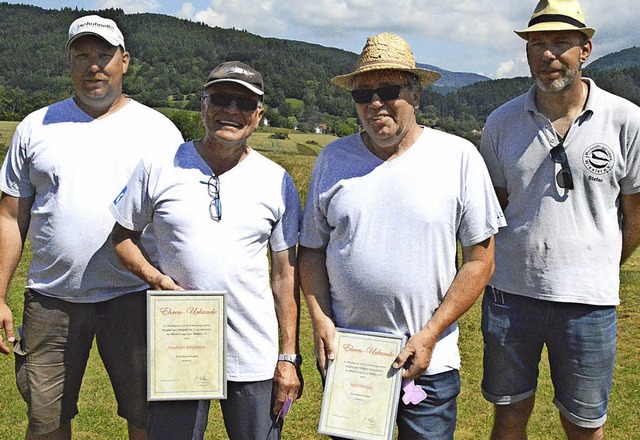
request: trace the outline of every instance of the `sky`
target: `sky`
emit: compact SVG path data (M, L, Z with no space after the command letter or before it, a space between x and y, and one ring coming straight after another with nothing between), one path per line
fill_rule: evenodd
M418 63L429 64L449 71L478 73L494 79L529 75L525 54L525 42L512 31L525 29L538 0L310 0L194 0L190 1L144 0L1 0L10 3L30 4L48 9L68 7L90 10L121 8L127 13L150 12L164 14L224 28L242 29L260 36L302 41L360 53L367 37L390 31L408 40ZM587 26L594 27L597 31L593 39L592 61L607 54L640 45L640 10L635 0L581 0Z

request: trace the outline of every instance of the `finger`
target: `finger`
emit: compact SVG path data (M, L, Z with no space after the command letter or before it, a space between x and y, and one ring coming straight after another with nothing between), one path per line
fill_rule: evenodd
M404 367L408 360L410 356L410 352L403 348L394 361L392 365L393 368L398 369Z

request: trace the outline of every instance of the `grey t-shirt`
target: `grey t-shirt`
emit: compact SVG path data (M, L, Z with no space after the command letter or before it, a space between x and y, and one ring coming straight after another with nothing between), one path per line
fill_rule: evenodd
M590 87L589 97L584 110L571 127L566 137L564 144L575 188L567 191L556 186L556 174L560 168L550 159L550 150L559 142L550 121L535 108L535 84L529 92L505 104L491 114L484 129L480 150L485 160L495 187L506 188L510 200L505 211L508 227L500 230L496 237L496 269L490 283L500 290L543 300L600 305L619 305L619 266L622 242L619 202L620 195L640 192L640 108L597 87L593 81L588 80Z

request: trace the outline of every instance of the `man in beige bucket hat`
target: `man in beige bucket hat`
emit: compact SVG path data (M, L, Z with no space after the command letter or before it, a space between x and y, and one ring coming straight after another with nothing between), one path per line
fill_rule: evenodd
M576 0L542 0L537 5L527 28L516 33L525 40L528 63L535 83L527 93L503 105L490 115L483 132L480 151L486 162L508 223L496 236L496 270L484 294L482 324L485 345L482 391L486 399L496 405L492 439L525 439L527 424L534 407L539 362L543 347L547 346L552 379L555 391L554 402L559 410L562 425L569 439L603 439L613 373L616 347L616 307L619 303L619 264L632 254L640 241L640 137L640 108L597 87L593 81L582 76L582 66L590 56L595 29L586 26L581 6Z
M390 32L368 38L353 72L333 78L332 83L351 92L364 131L331 143L321 151L314 167L303 219L299 256L301 281L313 324L317 359L322 375L326 374L328 362L338 353L334 340L336 327L382 332L408 337L408 342L390 366L405 379L405 390L399 405L397 421L400 439L452 439L456 421L456 399L460 388L457 320L478 298L493 270L493 236L504 223L486 168L476 148L469 142L458 137L418 125L416 119L421 90L440 76L434 71L417 68L414 57L406 41ZM456 240L462 243L463 264L456 269ZM426 399L409 399L410 395L427 395Z

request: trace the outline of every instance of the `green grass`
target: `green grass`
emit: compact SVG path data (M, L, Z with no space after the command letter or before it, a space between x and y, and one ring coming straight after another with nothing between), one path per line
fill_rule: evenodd
M640 338L640 297L636 289L640 282L640 253L636 253L622 268L621 279L622 305L618 309L619 323L618 356L606 431L610 439L629 440L640 438L640 424L637 413L640 391L640 348L637 342ZM478 303L460 321L461 334L460 343L463 360L462 372L462 390L459 400L459 414L456 440L475 440L489 437L492 421L492 408L480 395L480 385L482 370L482 340L480 332L480 308ZM94 349L84 378L79 405L80 413L73 422L74 439L108 440L126 438L125 422L116 416L114 398L107 376ZM314 364L312 332L306 308L303 304L301 324L301 350L305 360L302 368L305 379L304 396L293 407L284 429L283 437L297 440L329 438L316 434L322 395L321 384ZM26 407L14 384L13 355L0 359L0 422L0 439L15 440L23 438L26 427ZM551 402L552 392L547 361L543 361L536 407L529 426L529 439L534 440L559 439L563 437L556 409ZM293 150L278 146L270 150L261 150L265 154L284 166L292 176L304 198L314 160L313 156L295 154ZM25 281L29 248L26 253L12 284L9 296L9 303L15 315L17 323L21 322L23 288ZM213 402L206 439L226 439L219 406ZM289 139L296 144L304 144L314 138L321 146L326 138L319 138L315 135L292 134ZM6 125L0 122L0 135L5 136Z

